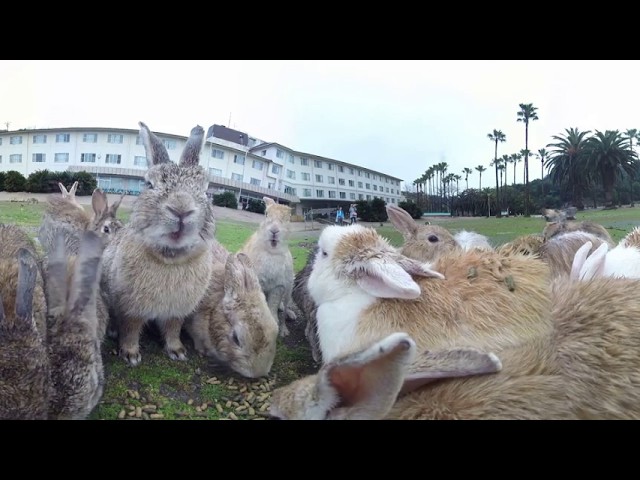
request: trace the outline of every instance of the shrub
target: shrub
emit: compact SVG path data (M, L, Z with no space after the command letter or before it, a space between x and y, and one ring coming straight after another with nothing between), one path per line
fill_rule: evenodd
M264 214L266 207L266 206L263 200L255 199L250 199L249 198L248 203L246 210L248 211L257 213Z
M76 195L80 196L85 195L92 195L93 191L97 188L97 181L95 177L91 174L84 171L79 171L81 172L76 172L72 175L71 184L76 181L78 181L78 186L76 191Z
M6 192L23 192L25 188L26 179L20 172L16 171L8 171L5 176L4 185Z
M421 219L422 217L422 209L412 202L400 202L399 201L398 206L406 211L410 214L413 219Z
M213 196L213 205L236 209L238 205L238 201L234 193L230 191L227 191Z
M4 191L4 187L5 179L6 176L5 172L0 172L0 191Z

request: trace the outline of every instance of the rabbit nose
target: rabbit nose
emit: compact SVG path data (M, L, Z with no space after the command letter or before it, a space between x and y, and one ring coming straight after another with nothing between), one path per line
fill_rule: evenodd
M180 211L169 206L167 206L167 209L180 220L183 220L194 212L195 210Z
M275 235L279 233L279 229L277 228L271 228L270 231L273 235Z

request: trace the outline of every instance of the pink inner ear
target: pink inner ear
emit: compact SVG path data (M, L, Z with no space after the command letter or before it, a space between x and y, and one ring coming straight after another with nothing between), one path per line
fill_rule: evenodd
M368 275L357 279L358 285L366 292L376 297L384 298L414 299L419 297L421 292L420 288L407 274L407 279L394 278L393 280L387 277L381 277Z

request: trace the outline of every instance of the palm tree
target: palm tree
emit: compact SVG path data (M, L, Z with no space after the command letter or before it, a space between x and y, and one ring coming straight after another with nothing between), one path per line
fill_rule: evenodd
M460 194L459 193L459 180L463 179L462 178L460 175L456 174L455 174L453 178L456 180L456 195Z
M498 173L498 161L497 152L498 142L506 142L506 135L502 131L493 129L493 132L488 134L487 137L493 142L495 142L495 147L494 160L496 180L496 205L498 206L497 211L496 217L499 218L501 217L500 201L499 196Z
M624 132L629 140L630 145L630 149L633 150L633 139L638 137L638 129L628 129ZM629 176L630 180L630 206L634 208L633 193L633 183L635 175L635 171Z
M510 163L510 156L506 154L504 154L501 158L501 165L503 166L504 172L504 185L506 186L507 183L508 163Z
M514 165L513 170L514 177L513 184L514 186L516 183L516 169L517 163L521 161L522 159L521 155L518 153L510 154L511 162Z
M542 197L544 201L544 165L548 154L547 150L543 148L538 150L538 158L540 158L541 162L541 179Z
M590 131L581 132L576 128L565 129L566 134L551 136L557 142L546 145L552 149L548 154L546 165L550 169L549 177L554 184L568 188L571 192L571 199L574 206L580 210L584 210L584 193L591 179L591 175L586 168L585 146Z
M413 181L413 185L417 186L416 187L416 205L420 206L420 200L419 202L420 196L420 179L418 178Z
M466 190L468 190L468 177L470 173L471 175L473 171L471 168L465 167L463 170L464 175L465 173Z
M482 166L483 165L479 165L474 168L479 172L479 190L482 190L481 183L482 174L485 170L486 172L486 167Z
M627 138L617 130L607 130L603 133L596 130L595 135L590 138L586 141L586 148L588 156L587 164L589 169L594 173L598 173L603 186L605 197L605 208L615 208L613 196L613 192L616 178L621 178L623 174L631 175L638 160L638 156L627 143Z
M529 181L528 158L528 130L529 122L532 121L539 120L536 112L537 108L532 105L534 104L527 104L521 103L519 105L520 109L517 113L517 121L521 121L525 123L525 149L527 153L524 158L525 180L525 215L526 217L530 216L529 209L529 204L530 200L529 195Z
M521 149L518 155L519 155L520 162L523 158L531 153L526 149ZM523 169L523 184L525 184L526 183L527 171Z

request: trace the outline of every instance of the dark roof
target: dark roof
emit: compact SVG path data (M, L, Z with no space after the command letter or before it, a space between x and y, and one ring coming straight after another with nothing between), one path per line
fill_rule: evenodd
M206 139L213 136L220 139L239 144L244 146L248 146L248 134L243 132L239 131L220 125L215 124L208 128Z

